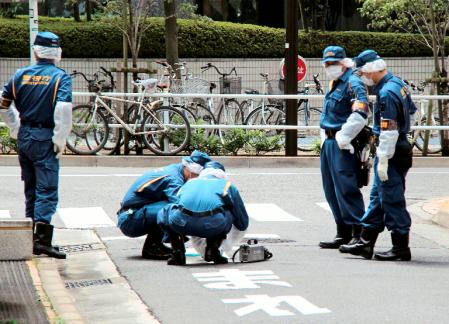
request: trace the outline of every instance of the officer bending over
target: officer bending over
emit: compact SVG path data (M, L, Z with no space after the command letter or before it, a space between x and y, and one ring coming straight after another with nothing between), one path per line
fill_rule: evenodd
M373 249L379 233L386 227L391 233L393 248L386 252L374 254L377 260L402 260L407 261L411 259L411 255L409 247L409 234L411 223L410 215L406 209L405 192L405 177L412 164L412 147L407 138L411 122L417 109L411 99L408 88L401 79L388 72L385 61L373 50L366 50L358 55L354 60L361 73L363 81L370 86L374 86L374 91L376 95L376 103L374 109L374 133L379 137L374 170L375 174L374 181L370 196L370 204L361 221L363 227L360 241L353 244L340 246L340 252L363 256L363 258L371 259L373 255Z
M330 87L325 97L323 111L320 123L322 137L323 141L320 158L323 187L326 199L329 204L336 223L337 233L334 239L329 241L322 241L318 244L321 248L336 249L341 245L349 242L358 240L360 233L360 219L364 213L364 201L358 185L358 175L361 164L360 159L353 145L353 141L366 124L369 113L367 91L365 86L358 75L352 70L353 61L347 57L343 48L339 46L329 46L324 50L322 63L328 76L331 80Z
M171 265L186 265L184 241L181 236L188 235L206 238L206 247L204 255L205 261L220 264L227 263L227 259L221 255L219 248L233 226L239 231L244 231L248 228L249 219L243 202L238 190L226 177L224 166L217 161L205 163L204 169L198 178L188 181L179 192L179 201L175 204L167 205L158 215L158 222L169 234L173 250L173 254L167 263Z
M34 42L33 50L37 63L18 70L3 88L2 101L0 109L0 114L11 131L11 137L18 139L18 154L26 201L26 217L32 218L34 228L33 243L33 254L44 254L57 258L66 258L65 254L52 246L53 227L50 223L57 207L58 199L59 158L63 152L67 137L71 131L72 119L72 85L70 76L63 70L56 66L61 58L60 38L51 32L39 32Z
M121 202L121 208L118 212L118 226L125 236L136 237L147 235L142 251L142 257L148 259L154 259L165 260L169 258L171 254L171 249L162 244L163 232L157 224L156 218L158 211L168 204L176 202L178 198L177 195L178 191L185 182L190 179L198 176L202 169L205 163L211 160L207 154L199 151L194 151L191 156L182 158L182 163L169 165L164 168L150 171L138 178L130 188Z

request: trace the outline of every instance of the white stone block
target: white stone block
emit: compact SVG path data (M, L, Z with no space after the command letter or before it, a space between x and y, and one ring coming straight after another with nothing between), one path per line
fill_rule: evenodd
M31 259L32 255L33 236L32 225L32 219L0 219L0 261L11 260L26 260Z

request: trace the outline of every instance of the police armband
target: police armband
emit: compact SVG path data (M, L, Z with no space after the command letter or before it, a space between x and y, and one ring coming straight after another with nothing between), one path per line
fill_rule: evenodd
M352 107L351 107L353 112L356 112L364 114L367 116L369 115L369 111L370 112L368 103L359 100L355 100L352 105Z
M382 131L393 130L398 130L398 126L396 121L391 119L389 119L381 118L381 120L380 127Z

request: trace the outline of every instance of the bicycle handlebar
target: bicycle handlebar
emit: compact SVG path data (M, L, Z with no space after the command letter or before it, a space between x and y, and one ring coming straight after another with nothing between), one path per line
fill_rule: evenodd
M211 68L214 68L218 74L225 78L228 76L229 76L234 72L235 75L237 76L236 68L234 67L231 69L229 73L221 72L215 65L211 63L207 63L207 65L200 68L204 71L201 72L203 72Z

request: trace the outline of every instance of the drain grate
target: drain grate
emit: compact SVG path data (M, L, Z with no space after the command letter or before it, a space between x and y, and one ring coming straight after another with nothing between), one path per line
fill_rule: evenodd
M107 278L109 279L102 279L86 280L70 282L65 282L65 287L68 289L80 288L84 288L94 286L108 285L112 283L111 279Z
M89 251L98 250L101 248L95 244L79 244L77 245L73 245L59 246L59 250L66 253L72 253Z
M244 239L240 242L245 243L247 243L248 240L257 240L258 243L273 244L292 243L296 242L297 241L290 239L272 238L253 238L249 237Z

